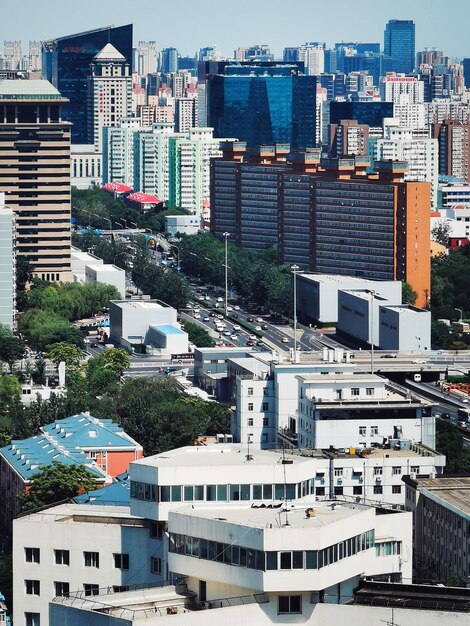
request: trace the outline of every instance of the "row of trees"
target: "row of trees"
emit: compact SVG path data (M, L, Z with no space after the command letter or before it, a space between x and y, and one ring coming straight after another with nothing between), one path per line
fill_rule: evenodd
M279 264L275 249L260 253L238 248L234 245L228 244L228 274L230 287L234 289L239 295L266 309L270 310L287 317L291 317L293 308L292 297L292 273L288 265ZM200 278L209 284L221 286L225 285L225 251L224 244L216 239L210 234L199 235L201 236L185 237L180 241L180 262L183 272L189 276Z

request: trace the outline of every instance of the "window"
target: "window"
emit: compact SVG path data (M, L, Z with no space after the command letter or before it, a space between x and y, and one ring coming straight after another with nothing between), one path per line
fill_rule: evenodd
M371 436L375 436L378 435L378 426L371 426L370 429L370 434Z
M40 626L40 613L25 612L25 625L28 626Z
M54 549L55 559L55 563L59 565L64 565L69 566L70 562L70 555L69 550L65 550L57 549L55 551Z
M400 485L393 485L392 488L392 493L395 494L401 494L402 490L402 486Z
M40 581L38 580L25 580L25 591L27 595L34 595L39 596L40 594Z
M254 406L253 403L248 403L248 411L253 411Z
M351 388L351 396L359 396L360 390L360 389L356 387L352 387L354 388Z
M25 558L26 562L39 564L40 562L40 548L25 547Z
M161 574L161 559L157 557L151 557L151 573L156 574Z
M88 567L94 567L99 568L99 553L97 552L85 552L83 553L84 557L84 565Z
M113 593L120 593L124 592L129 591L129 586L125 585L113 585Z
M248 418L248 426L252 426L254 425L254 421L253 418Z
M353 486L353 495L362 495L363 490L362 486Z
M116 553L112 556L114 556L114 567L118 569L124 570L128 570L129 568L129 555L127 554Z
M253 388L249 387L248 390L248 396L253 396Z
M301 601L301 595L295 595L290 596L278 596L278 614L296 613L298 614L302 612Z
M365 426L359 426L359 436L366 436L367 430Z
M156 539L162 539L163 535L163 524L158 522L151 522L150 531L150 537Z
M383 489L382 485L374 485L373 492L374 494L378 495L383 493Z
M85 596L98 595L99 593L99 585L97 584L83 583L84 591Z
M419 466L411 466L410 469L411 473L414 473L419 474Z
M342 478L343 476L343 468L335 468L334 471L334 476L337 478Z
M334 494L337 495L343 495L343 487L341 486L335 486L334 489Z
M383 474L383 468L381 467L375 467L374 470L374 476L382 476Z
M64 582L56 581L55 583L54 581L55 592L55 596L63 596L68 597L69 595L69 582Z
M369 396L374 396L375 389L373 388L366 388L366 395Z
M393 466L395 467L392 467L392 475L397 476L397 475L401 475L401 467L397 466Z
M324 496L325 494L325 487L317 487L316 490L316 495L319 496Z
M264 411L268 411L269 409L269 403L267 402L263 402L262 405L262 410Z
M263 426L269 426L269 418L265 417L263 419Z

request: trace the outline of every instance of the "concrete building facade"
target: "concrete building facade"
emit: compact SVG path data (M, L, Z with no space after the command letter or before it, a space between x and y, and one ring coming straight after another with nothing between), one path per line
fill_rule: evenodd
M61 108L67 101L48 81L34 80L0 80L0 169L7 174L0 179L0 191L8 194L7 205L15 212L17 229L16 254L28 258L32 265L34 276L50 282L67 282L71 280L70 259L70 193L70 123L61 120Z
M4 199L4 193L0 193L0 323L5 325L12 329L16 327L16 259L15 254L16 232L16 223L15 214L9 207L5 206Z

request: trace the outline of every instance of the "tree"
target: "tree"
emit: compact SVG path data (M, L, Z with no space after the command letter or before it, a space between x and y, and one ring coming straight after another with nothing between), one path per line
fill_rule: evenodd
M27 305L28 300L25 286L31 282L33 275L33 268L28 258L22 255L17 255L16 260L16 289L17 293L16 306L19 311L23 311Z
M88 365L88 370L101 369L107 369L114 373L119 378L128 367L129 369L130 363L129 356L125 350L121 348L109 348L99 355L89 360Z
M191 343L198 347L211 347L215 346L215 342L205 330L198 325L192 322L186 321L182 324L184 329L188 334L188 338Z
M431 232L431 236L432 240L446 247L447 248L449 244L449 238L451 231L451 225L448 220L438 222L432 229Z
M25 347L22 341L12 333L8 326L0 324L0 360L1 360L8 364L9 370L11 372L16 361L22 358L25 352Z
M56 502L72 498L81 493L85 493L96 488L96 483L93 474L83 465L66 465L59 462L53 461L51 465L43 466L38 467L39 473L35 475L28 491L22 491L18 496L23 511L32 510Z
M52 345L49 349L46 356L56 365L63 361L67 367L78 367L83 356L83 352L76 345L63 342L59 342Z
M5 375L0 375L0 403L1 411L8 411L9 407L17 400L18 402L21 398L22 390L21 385L16 377L16 376L4 374Z
M409 283L403 281L402 286L402 302L405 304L409 304L414 305L416 301L418 296L417 292L413 290Z

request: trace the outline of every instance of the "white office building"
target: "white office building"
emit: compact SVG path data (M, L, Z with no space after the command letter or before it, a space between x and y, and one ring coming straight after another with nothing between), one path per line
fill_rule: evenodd
M85 282L98 282L116 287L121 297L125 297L126 291L126 271L112 264L87 264L85 267Z
M408 95L410 104L415 104L424 102L424 82L415 77L407 76L400 74L395 75L389 74L381 79L381 101L392 102L399 105L402 95Z
M298 61L303 61L304 63L306 75L312 76L313 75L317 76L324 73L324 46L320 44L306 44L298 47Z
M15 213L4 204L4 195L2 192L0 195L0 324L6 325L11 329L15 328L16 305L16 258L15 254L16 228Z
M96 184L100 184L102 179L102 153L96 152L94 144L71 144L71 185L80 189L86 189L91 187Z

